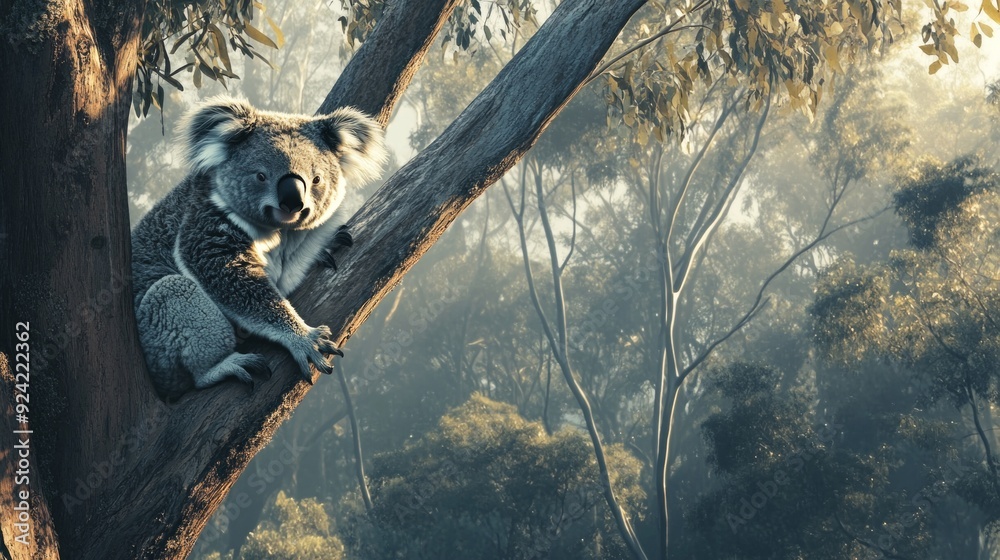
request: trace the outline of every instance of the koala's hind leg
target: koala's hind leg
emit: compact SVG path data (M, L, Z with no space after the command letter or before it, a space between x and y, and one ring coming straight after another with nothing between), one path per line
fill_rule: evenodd
M140 339L146 356L149 370L158 391L165 397L175 397L194 388L208 387L228 377L234 377L252 385L251 373L268 373L268 365L262 355L235 353L236 339L231 325L221 311L195 282L181 275L169 275L155 282L143 297L136 311Z

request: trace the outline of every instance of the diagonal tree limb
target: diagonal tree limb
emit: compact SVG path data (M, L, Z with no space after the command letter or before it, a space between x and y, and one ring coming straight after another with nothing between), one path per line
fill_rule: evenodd
M340 107L352 106L372 116L385 127L397 103L418 69L435 38L460 2L456 0L399 0L387 3L382 18L353 57L316 113L327 114Z
M644 0L567 0L561 3L530 41L438 139L391 178L350 221L355 237L354 248L338 258L339 272L314 271L291 299L309 324L328 323L342 344L366 318L377 304L468 205L522 157L553 118L580 88L622 29ZM269 382L260 384L253 396L233 384L190 394L168 409L165 419L150 429L141 453L131 454L99 506L100 512L84 530L93 536L79 558L178 558L186 555L207 521L241 471L308 391L309 384L298 379L285 353L269 347L265 352L275 373ZM117 527L113 535L106 527Z

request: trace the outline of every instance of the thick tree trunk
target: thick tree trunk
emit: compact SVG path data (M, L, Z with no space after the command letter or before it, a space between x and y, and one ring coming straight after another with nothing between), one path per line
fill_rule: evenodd
M89 6L78 0L54 3L0 2L0 24L6 30L0 41L0 136L4 145L0 151L0 241L3 272L0 281L1 352L6 355L12 375L30 368L28 384L17 389L20 399L27 398L26 428L33 477L42 477L49 492L47 506L32 478L32 534L47 543L53 533L47 511L50 507L57 527L70 527L95 513L93 496L107 491L111 457L127 429L149 413L148 406L154 399L146 375L134 328L130 287L124 271L129 270L128 214L124 158L132 75L135 67L140 15L138 2ZM13 511L0 506L0 523L9 557L51 558L59 554L50 543L27 551L10 531ZM5 490L14 461L6 444L0 452ZM28 322L28 346L15 347L15 323ZM5 414L0 429L5 439L18 420ZM6 386L2 395L13 398L13 386ZM73 547L60 542L65 557ZM14 495L3 491L3 501Z
M65 558L183 558L190 552L201 529L247 464L306 393L310 385L299 380L283 351L265 349L275 375L249 396L243 386L229 384L190 394L170 407L153 398L138 355L128 289L113 284L114 275L128 269L128 225L122 161L131 69L114 63L80 72L60 71L58 50L88 42L57 34L42 45L57 45L28 61L7 44L2 45L2 73L9 84L34 74L31 64L47 60L48 73L13 100L0 99L4 139L19 137L14 130L36 132L38 136L11 156L4 146L4 173L14 170L14 189L4 188L2 223L12 233L3 246L10 268L4 282L28 280L3 299L4 320L30 320L39 334L56 329L75 305L108 293L112 301L54 356L72 356L61 370L45 370L66 389L67 409L60 426L80 439L58 438L50 448L60 467L51 501L73 492L73 478L97 472L98 490L56 525ZM390 179L351 221L356 245L338 259L339 273L315 271L292 299L309 324L328 323L343 343L460 212L525 154L542 130L587 79L626 22L645 0L564 0L530 42L437 141ZM394 85L381 94L389 101L379 104L365 97L367 90L345 90L335 103L356 105L378 114L383 123L455 1L393 3L382 24L410 25L419 20L424 29L400 28L425 35L407 44L390 65L384 57L364 53L372 45L394 46L373 36L344 73L360 87L373 74ZM92 105L75 100L69 76L97 83ZM52 176L52 161L73 163L59 173L64 182L38 182L38 177ZM82 9L67 16L69 29L90 29ZM91 46L93 53L62 63L97 64L103 51ZM374 34L400 39L402 31L380 25ZM6 338L1 349L13 365L13 342ZM392 10L411 10L406 18ZM133 60L127 48L121 60ZM12 550L6 528L3 541ZM123 43L134 48L134 37Z

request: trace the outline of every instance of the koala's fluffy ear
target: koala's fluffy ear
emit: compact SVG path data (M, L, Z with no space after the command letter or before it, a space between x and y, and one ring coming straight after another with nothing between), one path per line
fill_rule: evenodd
M226 96L218 96L205 101L186 114L181 123L183 148L187 160L196 172L208 170L226 161L228 146L239 142L246 138L256 125L257 112L247 101Z
M378 123L364 114L352 108L340 108L328 115L318 119L324 141L336 152L340 159L341 170L346 180L354 184L362 184L378 178L387 159L383 130Z

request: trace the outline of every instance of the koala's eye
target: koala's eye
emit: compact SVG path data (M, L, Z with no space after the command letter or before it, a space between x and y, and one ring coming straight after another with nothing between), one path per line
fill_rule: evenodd
M319 176L315 176L312 181L313 184L319 184L321 180Z
M264 173L257 173L256 177L258 181L263 182L266 180L266 177Z

